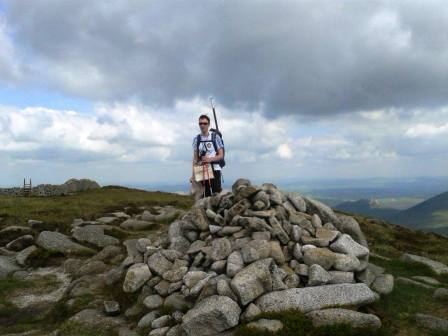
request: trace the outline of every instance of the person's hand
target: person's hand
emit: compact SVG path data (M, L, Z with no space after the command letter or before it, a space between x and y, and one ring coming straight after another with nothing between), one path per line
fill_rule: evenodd
M210 163L212 162L212 158L210 157L206 157L208 156L202 158L202 160L203 163Z

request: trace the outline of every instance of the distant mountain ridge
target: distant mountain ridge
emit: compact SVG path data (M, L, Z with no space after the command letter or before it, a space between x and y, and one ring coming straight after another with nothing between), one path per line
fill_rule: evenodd
M370 216L390 221L394 223L405 225L411 228L434 232L443 235L448 236L448 190L428 199L416 205L404 210L398 210L394 209L377 207L377 203L373 200L361 199L357 201L340 203L334 207L343 211Z
M400 210L389 208L384 208L380 207L378 201L374 199L359 199L361 200L344 202L336 205L335 208L343 211L365 215L386 220L397 214Z

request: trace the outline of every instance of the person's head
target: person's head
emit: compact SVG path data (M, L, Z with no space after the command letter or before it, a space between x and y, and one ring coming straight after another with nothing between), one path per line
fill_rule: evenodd
M201 115L199 118L199 126L202 133L207 133L208 129L210 125L210 118L206 115Z

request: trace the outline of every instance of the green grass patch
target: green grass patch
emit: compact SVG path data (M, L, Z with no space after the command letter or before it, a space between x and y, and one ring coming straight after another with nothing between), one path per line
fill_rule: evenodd
M432 271L432 269L425 265L419 263L407 262L396 259L386 260L379 258L374 257L370 257L369 261L374 264L385 268L385 273L389 273L394 275L396 277L400 276L405 277L409 277L417 275L420 275L432 277L444 283L448 284L448 275L439 275Z
M284 326L282 330L277 333L262 331L242 325L236 330L236 336L270 336L274 335L289 336L342 336L391 336L392 334L386 329L382 327L376 330L367 328L360 329L354 328L346 324L340 324L329 326L313 327L311 319L307 317L304 313L294 310L283 311L285 312L273 313L263 313L257 316L257 319L263 318L281 320Z
M448 238L434 233L411 229L401 225L397 225L383 220L368 218L357 215L352 215L359 223L362 230L366 237L371 251L390 258L398 258L404 253L408 253L420 255L448 264Z
M65 321L61 326L59 335L62 336L118 336L118 332L113 330L107 330L95 327L96 328L86 326L86 325L72 321Z
M0 196L0 217L4 219L0 223L0 228L12 225L26 225L28 219L35 219L44 221L50 230L58 230L64 233L69 233L71 224L74 218L82 218L85 220L93 220L101 216L106 213L117 211L122 211L125 206L130 208L125 211L129 214L139 214L143 212L139 207L163 206L170 205L183 209L188 209L194 203L192 197L170 193L158 192L150 192L142 190L117 187L104 187L99 189L80 192L73 195L53 197L22 197Z
M402 332L406 331L405 335L425 335L425 333L416 326L413 316L416 313L422 313L429 314L443 318L446 318L447 309L444 304L432 299L433 290L420 287L408 284L396 283L393 292L387 296L383 296L379 301L372 304L368 307L382 320L383 326L394 333Z
M24 325L25 330L29 330L27 326L42 320L41 316L36 314L31 310L21 310L8 301L8 297L12 296L16 292L25 291L31 288L38 288L43 291L47 288L59 283L57 279L54 275L48 275L24 279L15 278L11 275L8 276L0 280L0 326L9 327L17 325Z

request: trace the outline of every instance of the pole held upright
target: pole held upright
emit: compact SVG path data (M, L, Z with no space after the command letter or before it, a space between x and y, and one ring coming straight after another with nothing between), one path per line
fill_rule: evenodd
M219 130L216 114L215 107L213 103L213 97L210 97L210 101L213 113L215 124L216 130Z

